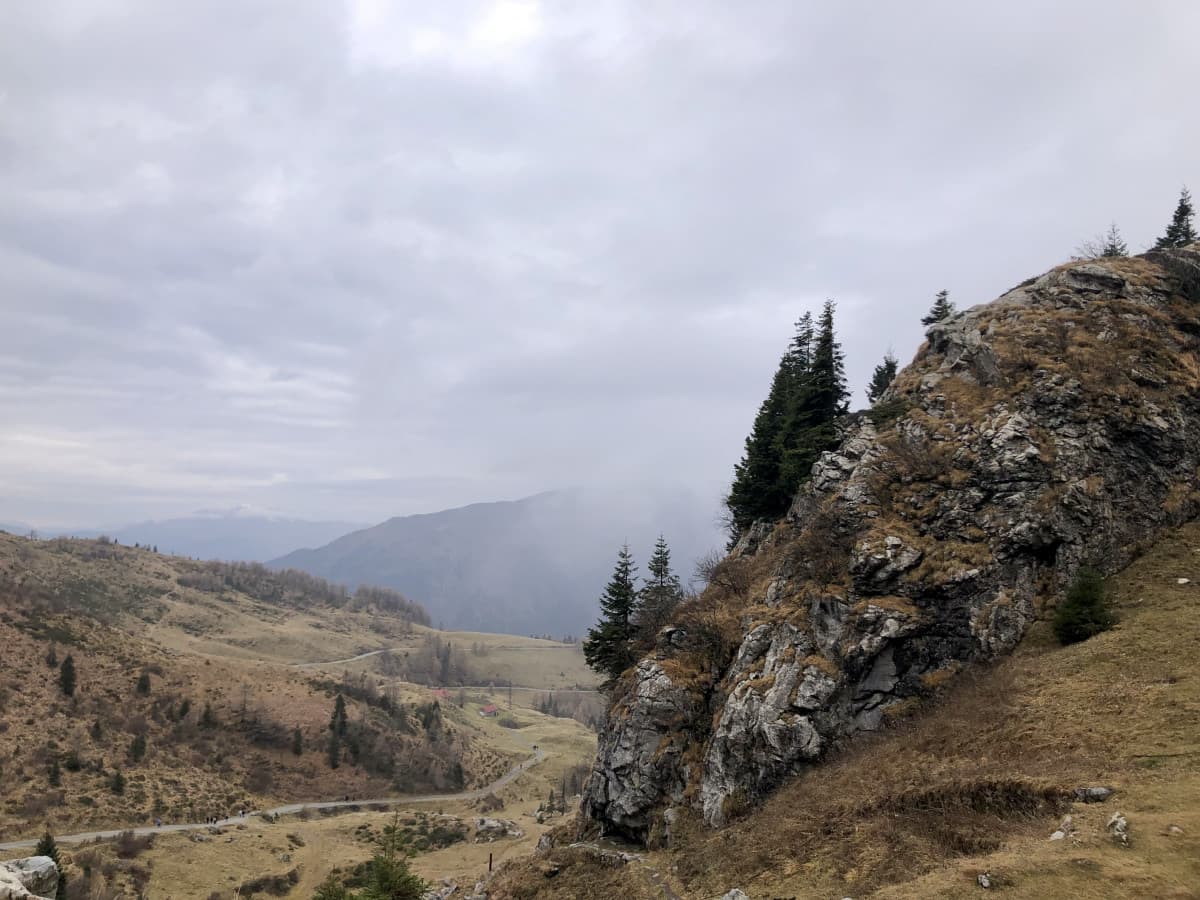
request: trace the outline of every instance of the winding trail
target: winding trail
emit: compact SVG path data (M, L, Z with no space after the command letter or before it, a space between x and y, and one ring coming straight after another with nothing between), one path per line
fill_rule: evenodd
M124 832L131 831L137 836L195 831L244 823L250 817L294 814L306 809L315 810L385 805L390 806L423 803L440 803L480 799L488 794L507 786L523 773L545 759L545 752L537 747L531 757L515 766L495 781L483 787L458 793L417 795L374 799L308 802L288 804L265 810L251 810L241 815L220 820L214 824L204 823L188 823L84 832L68 835L55 835L55 842L70 844L112 840ZM38 842L37 838L0 843L0 852L34 848Z

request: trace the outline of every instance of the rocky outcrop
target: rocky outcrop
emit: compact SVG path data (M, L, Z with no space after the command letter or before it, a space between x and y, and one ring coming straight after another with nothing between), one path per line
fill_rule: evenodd
M649 842L666 833L680 807L693 806L714 827L852 734L877 729L895 705L924 693L965 664L1008 652L1084 560L1114 571L1153 536L1198 514L1200 502L1194 479L1200 463L1200 306L1182 296L1175 272L1200 260L1200 244L1187 251L1066 265L928 329L926 344L872 411L849 418L839 448L819 459L783 523L752 528L734 550L732 562L757 574L742 594L711 586L690 619L737 607L741 638L725 653L682 620L633 671L609 711L582 810L605 831Z
M34 856L0 863L0 900L41 900L41 898L53 898L58 888L59 874L53 859L45 856Z

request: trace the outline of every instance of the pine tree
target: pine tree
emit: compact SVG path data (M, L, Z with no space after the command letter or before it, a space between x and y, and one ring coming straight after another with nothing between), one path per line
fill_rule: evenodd
M117 795L123 795L126 787L126 779L118 769L114 773L109 783L110 790Z
M210 703L206 702L199 721L199 727L208 730L214 729L219 725Z
M335 730L330 733L327 749L328 764L331 769L336 769L340 766L341 758L341 735Z
M148 695L151 690L151 684L150 677L148 672L142 672L140 675L136 685L136 692L140 695Z
M1185 186L1181 192L1180 198L1173 216L1171 224L1167 228L1165 234L1157 240L1153 248L1157 250L1184 247L1198 239L1193 224L1194 211L1189 190Z
M302 733L299 727L296 727L293 732L291 749L293 754L300 757L303 753L303 738Z
M39 840L34 851L34 855L48 857L53 861L58 872L58 884L54 900L65 900L67 893L67 878L57 845L51 833L47 830Z
M921 320L922 325L928 326L948 318L956 313L956 306L949 299L947 290L942 290L937 293L934 303L929 312Z
M649 573L638 596L638 603L633 617L640 639L644 642L652 642L658 631L668 623L671 615L684 596L679 578L671 571L670 550L664 536L660 534L647 567Z
M1079 569L1062 603L1056 608L1052 626L1057 639L1064 645L1082 641L1111 628L1115 623L1103 576L1098 570L1086 566Z
M61 771L58 759L54 757L51 761L48 768L48 782L51 787L57 787L61 785Z
M1111 258L1125 257L1129 256L1127 246L1114 222L1104 237L1100 250L1100 257Z
M52 668L52 669L57 667L59 662L57 655L56 647L52 642L46 656L45 661L48 667Z
M635 635L633 616L637 602L635 583L636 568L627 544L620 550L613 575L600 600L601 618L588 632L588 637L583 646L585 660L592 669L605 677L605 686L610 686L634 661L632 642Z
M745 455L735 468L735 479L725 503L728 511L732 543L754 520L780 518L787 510L799 486L806 481L819 454L836 444L836 419L846 411L844 359L834 331L834 303L827 300L817 326L807 312L797 323L795 334L777 370L768 398L760 409L751 434L747 439Z
M898 361L889 348L881 363L876 366L866 391L869 403L873 405L879 400L882 395L895 379L897 373Z
M131 743L129 752L130 760L134 763L140 762L144 758L146 751L146 737L142 734L136 734Z
M74 695L76 687L76 673L73 655L69 655L64 658L60 667L59 683L62 692L65 696L70 697Z
M347 712L344 698L342 694L338 693L335 699L334 709L332 713L329 725L329 729L340 737L345 735L347 728Z

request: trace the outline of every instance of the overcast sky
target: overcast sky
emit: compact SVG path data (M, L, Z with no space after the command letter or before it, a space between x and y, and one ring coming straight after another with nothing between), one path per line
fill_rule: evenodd
M718 498L798 314L834 297L856 405L870 370L890 345L906 363L922 340L918 319L941 287L969 307L1067 258L1078 243L1117 221L1134 250L1144 249L1165 226L1184 182L1200 190L1198 3L1168 2L700 2L280 0L10 0L0 4L0 521L85 525L248 503L302 517L365 521L564 486L669 482Z

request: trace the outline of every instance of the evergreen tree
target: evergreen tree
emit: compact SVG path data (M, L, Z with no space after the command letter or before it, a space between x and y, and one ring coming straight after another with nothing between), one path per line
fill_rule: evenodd
M219 725L210 703L206 702L199 721L199 727L208 730L214 729Z
M1098 570L1086 566L1079 569L1063 601L1056 609L1052 624L1056 637L1064 645L1082 641L1111 628L1116 620L1112 612L1103 576Z
M776 373L769 396L760 409L742 459L735 468L735 480L725 501L729 514L731 542L755 520L777 518L785 513L798 487L810 476L812 467L820 453L836 444L836 418L845 413L847 397L843 355L834 331L834 303L827 300L817 326L807 312L796 324L796 331Z
M299 756L303 754L303 738L302 733L299 727L296 727L293 732L291 750L294 755Z
M894 380L897 373L898 361L889 348L882 362L875 367L872 377L866 391L869 403L875 404Z
M605 686L610 686L634 661L632 643L635 633L633 618L637 602L635 579L636 568L627 544L620 550L613 575L600 600L601 618L589 631L583 646L585 660L592 669L605 677Z
M45 661L48 667L53 668L57 668L59 661L57 655L56 647L52 642L46 656Z
M74 695L76 687L76 673L74 661L72 655L68 655L63 660L59 670L59 682L62 693L69 698Z
M649 577L645 579L638 597L638 603L634 615L635 625L642 641L653 641L659 629L668 623L671 615L683 597L683 591L678 577L672 572L670 562L670 551L664 536L660 535L648 564Z
M126 788L126 780L120 770L116 770L110 780L109 786L112 793L119 795L123 795Z
M336 695L334 708L328 728L340 737L345 735L347 728L347 714L345 702L343 695L340 692Z
M1104 237L1100 250L1100 257L1111 258L1125 257L1129 256L1127 246L1114 222Z
M57 758L51 760L48 769L48 782L51 787L57 787L61 785L61 772L60 765Z
M331 769L336 769L340 766L341 758L341 735L334 729L330 734L327 750L328 764Z
M54 900L65 900L67 893L67 876L61 861L60 854L56 842L48 829L39 840L33 855L49 857L54 863L58 872L58 884Z
M1173 216L1171 224L1167 228L1165 234L1157 240L1153 248L1157 250L1183 247L1199 239L1193 225L1194 210L1188 189L1184 187L1181 192L1180 198Z
M358 895L357 900L421 900L430 886L409 869L402 845L403 832L399 824L399 817L396 813L391 824L385 827L378 844L379 848L368 866L365 885Z
M139 762L144 758L146 751L146 737L142 734L136 734L131 743L129 752L130 760L135 763Z
M937 292L934 303L929 312L921 320L922 325L929 326L950 317L955 314L956 310L954 303L949 300L947 289Z
M136 693L144 696L149 694L151 689L151 683L149 673L143 671L140 675L136 685Z

